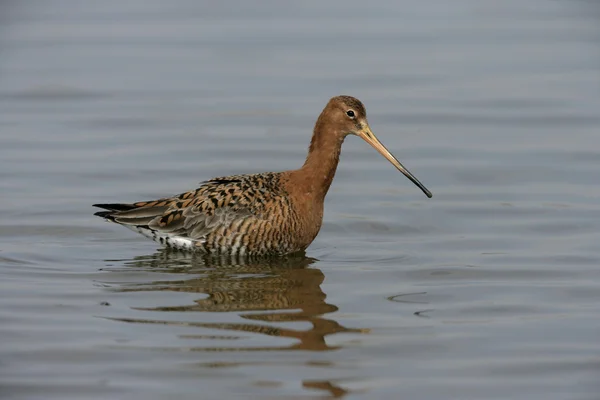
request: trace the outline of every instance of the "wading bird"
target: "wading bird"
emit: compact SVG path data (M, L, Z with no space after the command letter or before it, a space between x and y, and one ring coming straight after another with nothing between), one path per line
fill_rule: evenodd
M219 177L206 181L198 188L176 196L127 204L94 204L106 210L94 214L136 231L162 244L179 249L194 250L215 254L248 255L287 254L304 251L316 237L322 224L325 197L334 177L339 160L342 143L349 134L359 136L372 146L418 187L431 199L432 193L394 157L375 136L368 125L365 107L358 99L348 96L337 96L330 100L316 121L306 160L301 168L288 171Z

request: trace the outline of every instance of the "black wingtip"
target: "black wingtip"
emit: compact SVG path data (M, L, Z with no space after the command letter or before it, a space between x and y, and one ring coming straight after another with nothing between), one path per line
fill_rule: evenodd
M95 216L101 217L109 220L114 221L114 216L112 215L112 211L102 211L94 213Z
M114 212L115 211L127 211L132 209L136 207L131 204L115 203L109 203L105 204L93 204L93 207L97 207L100 208ZM96 215L99 213L95 214Z

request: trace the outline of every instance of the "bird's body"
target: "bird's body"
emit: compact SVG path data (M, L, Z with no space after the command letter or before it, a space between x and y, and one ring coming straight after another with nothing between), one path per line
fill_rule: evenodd
M315 202L309 209L290 184L290 172L230 176L212 179L203 183L199 188L173 197L128 205L118 204L97 205L103 208L114 209L99 214L131 228L156 241L174 248L199 250L210 253L227 253L238 255L286 254L304 250L316 236L320 228L323 211L323 202Z
M107 210L95 214L123 225L167 246L216 254L248 255L289 254L305 250L318 234L322 223L324 199L333 179L339 160L342 142L348 134L357 134L371 144L426 193L431 198L431 193L391 155L375 137L368 127L364 106L357 99L347 96L338 96L330 100L317 121L306 161L300 169L276 173L272 172L215 178L205 182L197 189L172 197L129 204L95 204Z

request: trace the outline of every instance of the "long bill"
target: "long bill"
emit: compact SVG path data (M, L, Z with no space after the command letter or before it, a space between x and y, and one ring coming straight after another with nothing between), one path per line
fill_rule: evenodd
M391 163L410 180L417 186L421 189L428 198L432 198L432 193L409 171L397 160L377 138L370 129L368 125L360 131L359 136L373 147Z

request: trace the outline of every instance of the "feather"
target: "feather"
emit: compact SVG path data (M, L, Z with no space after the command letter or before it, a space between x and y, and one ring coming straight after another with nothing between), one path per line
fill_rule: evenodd
M221 243L216 251L221 251L222 246L236 246L236 251L246 251L240 241L240 234L245 235L253 223L258 224L263 217L268 203L277 199L282 202L286 195L278 182L279 174L267 173L266 174L244 175L216 178L208 181L199 188L170 198L162 198L157 200L138 202L131 204L99 204L95 206L109 210L96 213L98 215L125 226L133 228L144 235L167 245L172 245L178 240L187 240L187 243L198 243L206 246L208 236L216 232L230 232L228 237ZM249 217L256 220L248 224L245 222ZM236 232L240 228L243 232Z
M95 204L92 206L105 209L111 211L126 211L131 209L135 207L135 206L131 204L114 203L112 204Z

